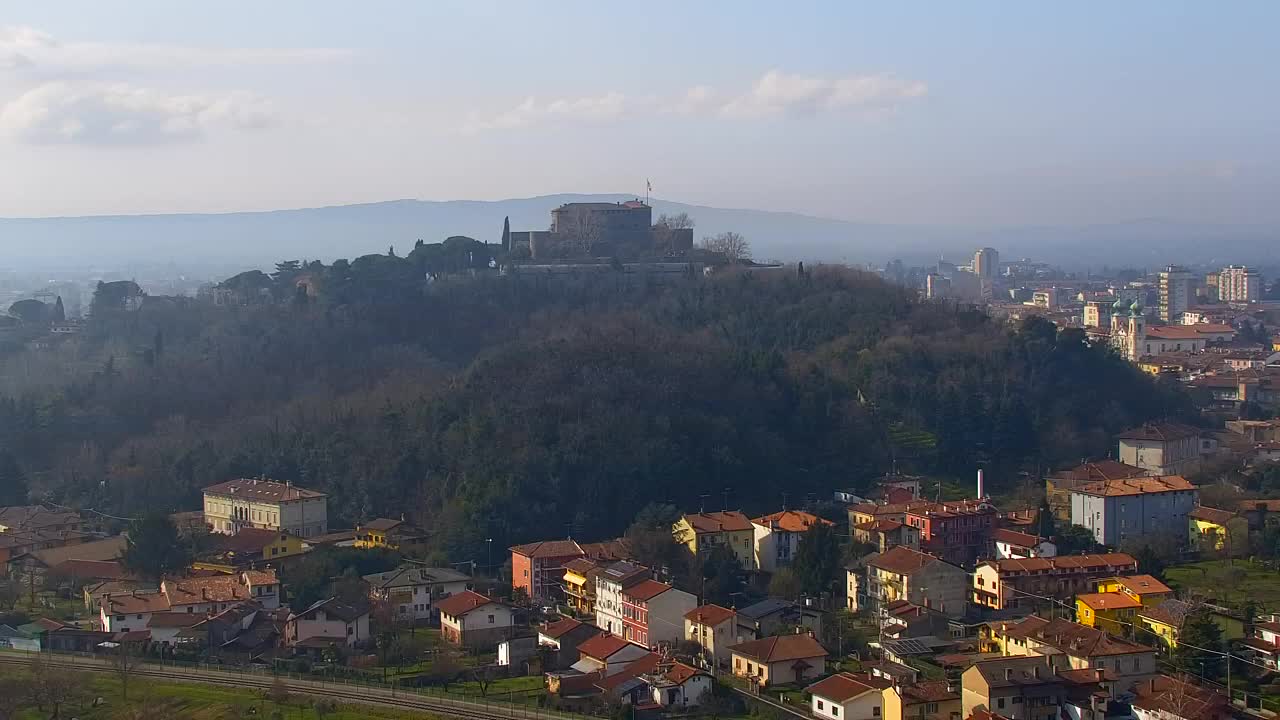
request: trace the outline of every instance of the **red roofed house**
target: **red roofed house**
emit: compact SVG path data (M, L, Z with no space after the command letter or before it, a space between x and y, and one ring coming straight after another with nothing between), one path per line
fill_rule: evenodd
M692 666L679 662L659 664L655 672L643 676L651 689L653 702L660 706L680 708L699 705L712 694L714 682L709 674Z
M744 570L755 570L754 524L740 511L718 511L684 515L673 525L673 537L697 556L716 548L724 548L733 552Z
M794 634L768 637L735 645L730 648L732 660L732 671L735 676L750 678L761 687L802 682L810 678L824 674L827 654L824 648L808 633Z
M952 564L969 567L980 558L990 557L997 510L993 505L983 500L966 499L958 501L945 501L914 508L905 514L904 523L919 528L921 548Z
M440 614L442 635L448 642L470 648L493 648L514 634L514 614L508 605L470 590L466 590L436 602L436 608Z
M654 648L663 643L674 645L684 636L684 615L697 606L697 598L689 593L651 579L647 579L622 589L621 594L624 638L643 647Z
M1172 678L1165 675L1159 675L1134 686L1135 697L1131 703L1134 717L1138 720L1227 720L1235 715L1227 696L1212 689L1191 683L1186 680Z
M1254 624L1254 636L1244 640L1243 644L1249 649L1255 660L1273 670L1280 670L1280 623L1272 621L1259 621Z
M580 545L571 539L562 540L542 541L511 547L512 559L512 587L524 589L530 599L536 602L554 601L559 600L566 563L586 555Z
M912 525L888 518L880 518L858 523L853 526L853 536L856 541L875 545L878 552L886 552L891 548L899 545L918 550L920 546L920 529Z
M1089 529L1100 544L1115 547L1130 538L1163 533L1179 543L1185 542L1188 531L1187 515L1196 506L1198 495L1197 488L1179 474L1105 481L1080 486L1070 491L1072 524ZM1169 454L1150 457L1151 462L1165 462Z
M714 662L719 666L728 666L730 661L729 646L735 642L735 626L736 614L733 610L712 604L708 604L695 608L684 615L685 639L698 644L703 650L704 657Z
M992 532L992 539L995 545L995 559L1022 559L1036 557L1054 557L1057 553L1057 546L1048 540L1026 533L1008 528L998 528Z
M1097 579L1121 575L1135 574L1137 570L1136 560L1127 553L1019 559L991 560L980 563L973 574L973 602L981 606L996 609L1031 607L1037 602L1035 596L1050 596L1066 601L1081 593L1093 592Z
M1118 434L1119 457L1120 463L1141 468L1155 475L1181 475L1193 473L1199 470L1201 462L1200 438L1202 433L1196 428L1174 423L1147 424Z
M962 568L931 555L902 546L897 546L870 559L863 570L852 566L847 570L849 610L856 611L866 608L878 613L886 606L901 599L957 618L964 614L968 595L968 576Z
M805 688L811 696L811 712L815 717L833 720L860 720L883 717L884 689L891 684L883 679L864 674L842 672L830 676Z
M796 553L800 536L816 524L834 525L829 521L806 512L790 510L775 513L752 519L755 567L765 572L773 572L780 567L789 566Z

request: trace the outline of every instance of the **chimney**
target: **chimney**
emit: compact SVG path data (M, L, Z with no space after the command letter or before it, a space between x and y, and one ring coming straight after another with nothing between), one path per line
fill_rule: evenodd
M983 470L979 469L977 472L977 496L979 500L985 497L984 492L984 481Z

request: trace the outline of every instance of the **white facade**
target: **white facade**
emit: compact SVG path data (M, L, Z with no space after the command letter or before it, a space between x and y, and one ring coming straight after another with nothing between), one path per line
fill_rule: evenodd
M596 626L612 634L622 637L624 633L623 607L622 596L622 583L607 579L601 575L597 575L596 584Z
M1100 544L1115 547L1127 539L1149 534L1170 534L1185 540L1187 533L1187 515L1196 505L1197 494L1195 490L1153 492L1131 495L1102 496L1071 491L1071 523L1088 529Z
M1042 540L1030 547L1004 541L996 540L995 545L995 553L996 559L1023 559L1035 557L1054 557L1058 554L1056 544L1046 540Z
M881 692L873 690L843 702L836 702L829 698L814 694L811 699L811 712L816 717L832 720L876 720L882 717L883 696Z
M1218 288L1219 298L1222 302L1256 302L1262 299L1262 278L1258 272L1246 266L1231 265L1224 268L1220 271Z
M292 629L291 640L297 642L317 637L331 638L342 641L349 647L370 639L369 622L369 614L365 613L350 622L326 613L322 607L312 613L313 617L309 619L298 618L291 620Z
M696 596L674 587L647 600L647 614L648 646L655 647L662 643L674 645L683 639L685 627L684 616L697 607L698 602Z
M1188 309L1192 295L1192 275L1182 267L1170 265L1159 273L1159 294L1160 298L1159 315L1161 321L1166 324L1174 324L1178 322L1182 313Z
M663 707L686 707L700 704L704 697L709 697L713 690L713 682L710 676L700 673L690 677L680 685L655 685L652 689L653 702Z
M799 544L800 534L783 530L772 528L753 522L754 546L757 567L763 572L774 572L781 567L788 566L794 558Z

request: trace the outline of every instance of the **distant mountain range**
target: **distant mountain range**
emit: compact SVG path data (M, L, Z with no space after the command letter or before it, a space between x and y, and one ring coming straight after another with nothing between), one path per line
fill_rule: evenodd
M451 235L465 235L489 242L498 242L504 217L510 217L513 230L547 228L551 209L565 202L629 200L632 196L607 194L585 195L564 194L496 201L432 201L410 200L261 212L0 219L0 268L28 265L76 267L163 263L262 266L287 258L331 260L385 252L392 246L403 255L418 238L437 242ZM1169 263L1247 263L1265 266L1280 265L1280 227L1198 224L1152 219L1101 225L1006 227L991 228L860 223L782 212L708 207L654 199L654 215L687 212L696 222L695 237L733 230L747 235L758 259L881 264L896 257L910 264L925 264L942 257L964 263L980 245L998 248L1003 259L1027 257L1078 269L1127 266L1152 268Z

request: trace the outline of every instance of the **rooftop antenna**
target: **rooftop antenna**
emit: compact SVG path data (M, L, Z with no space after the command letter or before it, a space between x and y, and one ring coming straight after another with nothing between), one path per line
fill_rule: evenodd
M783 491L782 496L782 510L785 512L787 509L787 503L788 493Z
M706 499L710 496L707 494L702 494L699 496L700 500L700 505L699 514L705 514L705 505Z
M727 513L729 506L729 496L732 489L726 486L723 491L723 495L724 501L723 506L723 510Z
M646 187L645 204L649 206L650 195L652 188L652 184L650 180L646 177Z

